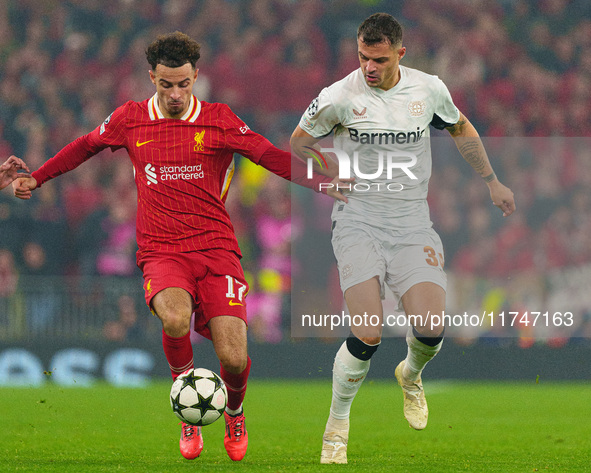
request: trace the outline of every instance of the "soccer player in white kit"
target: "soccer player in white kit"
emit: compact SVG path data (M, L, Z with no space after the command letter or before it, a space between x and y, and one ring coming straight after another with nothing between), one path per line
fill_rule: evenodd
M443 314L445 307L446 278L441 240L432 227L426 198L431 168L429 125L449 131L463 157L488 185L492 201L508 217L515 209L514 194L497 179L478 134L473 126L454 104L447 88L439 78L399 64L407 49L402 46L402 27L395 18L385 13L376 13L365 20L358 29L358 54L361 67L341 80L322 90L303 115L291 138L292 150L302 157L310 156L305 147L317 147L320 139L334 132L332 152L340 163L327 159L328 169L315 169L334 178L348 161L352 182L347 204L336 200L332 213L333 227L332 244L337 261L341 286L350 314L383 315L382 301L387 284L408 315L420 316L421 324L409 325L406 339L408 347L407 356L395 369L395 376L403 392L403 412L411 427L420 431L427 426L428 410L421 379L422 368L439 352L442 343L444 327L435 323L428 314ZM330 413L323 438L321 463L346 463L350 406L369 369L370 359L381 342L382 326L352 327L351 334L336 353L333 369L333 392Z

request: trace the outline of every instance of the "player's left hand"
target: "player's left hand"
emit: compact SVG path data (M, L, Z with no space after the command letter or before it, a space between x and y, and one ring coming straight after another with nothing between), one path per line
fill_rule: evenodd
M499 208L503 213L503 217L506 217L510 215L516 210L516 206L513 192L509 188L505 186L497 180L495 180L489 184L489 188L491 197L493 204Z
M329 188L327 188L326 194L336 200L342 201L348 204L348 200L346 196L341 190L347 190L351 188L352 184L355 179L353 178L340 179L337 175L330 184L334 184Z
M18 177L30 177L30 174L26 173L18 173L19 170L24 170L29 171L29 169L24 161L19 158L15 156L10 156L0 167L0 189L2 189L10 184Z

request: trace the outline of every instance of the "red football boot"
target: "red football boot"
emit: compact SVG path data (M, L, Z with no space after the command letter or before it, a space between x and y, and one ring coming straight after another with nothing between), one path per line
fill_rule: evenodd
M183 423L179 445L180 445L180 451L183 457L190 460L197 458L203 450L203 438L201 434L201 427Z
M243 412L236 416L232 416L225 412L224 414L226 425L226 431L224 441L224 445L229 457L234 461L239 461L243 459L246 453L248 444L248 435L245 426L245 417Z

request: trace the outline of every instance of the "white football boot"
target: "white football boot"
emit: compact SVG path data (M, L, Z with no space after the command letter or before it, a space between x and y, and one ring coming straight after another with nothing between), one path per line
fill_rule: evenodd
M426 427L428 419L428 408L421 379L420 375L416 381L406 380L403 375L403 370L405 362L404 360L395 368L395 376L402 389L404 397L404 404L403 409L405 418L409 422L409 426L416 430L422 430Z
M347 448L349 429L349 423L348 419L342 420L333 419L329 417L323 437L323 442L320 463L323 464L347 464Z

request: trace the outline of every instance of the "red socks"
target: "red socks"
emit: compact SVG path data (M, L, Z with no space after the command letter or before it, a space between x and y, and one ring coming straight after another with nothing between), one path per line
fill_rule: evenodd
M193 352L189 331L184 337L171 337L162 330L162 341L164 352L170 368L173 380L177 378L182 372L194 367L193 362Z
M251 366L251 359L248 357L247 365L243 372L236 374L227 372L220 364L220 373L222 379L226 385L228 394L228 399L227 408L231 410L238 410L242 404L246 391L248 378Z

